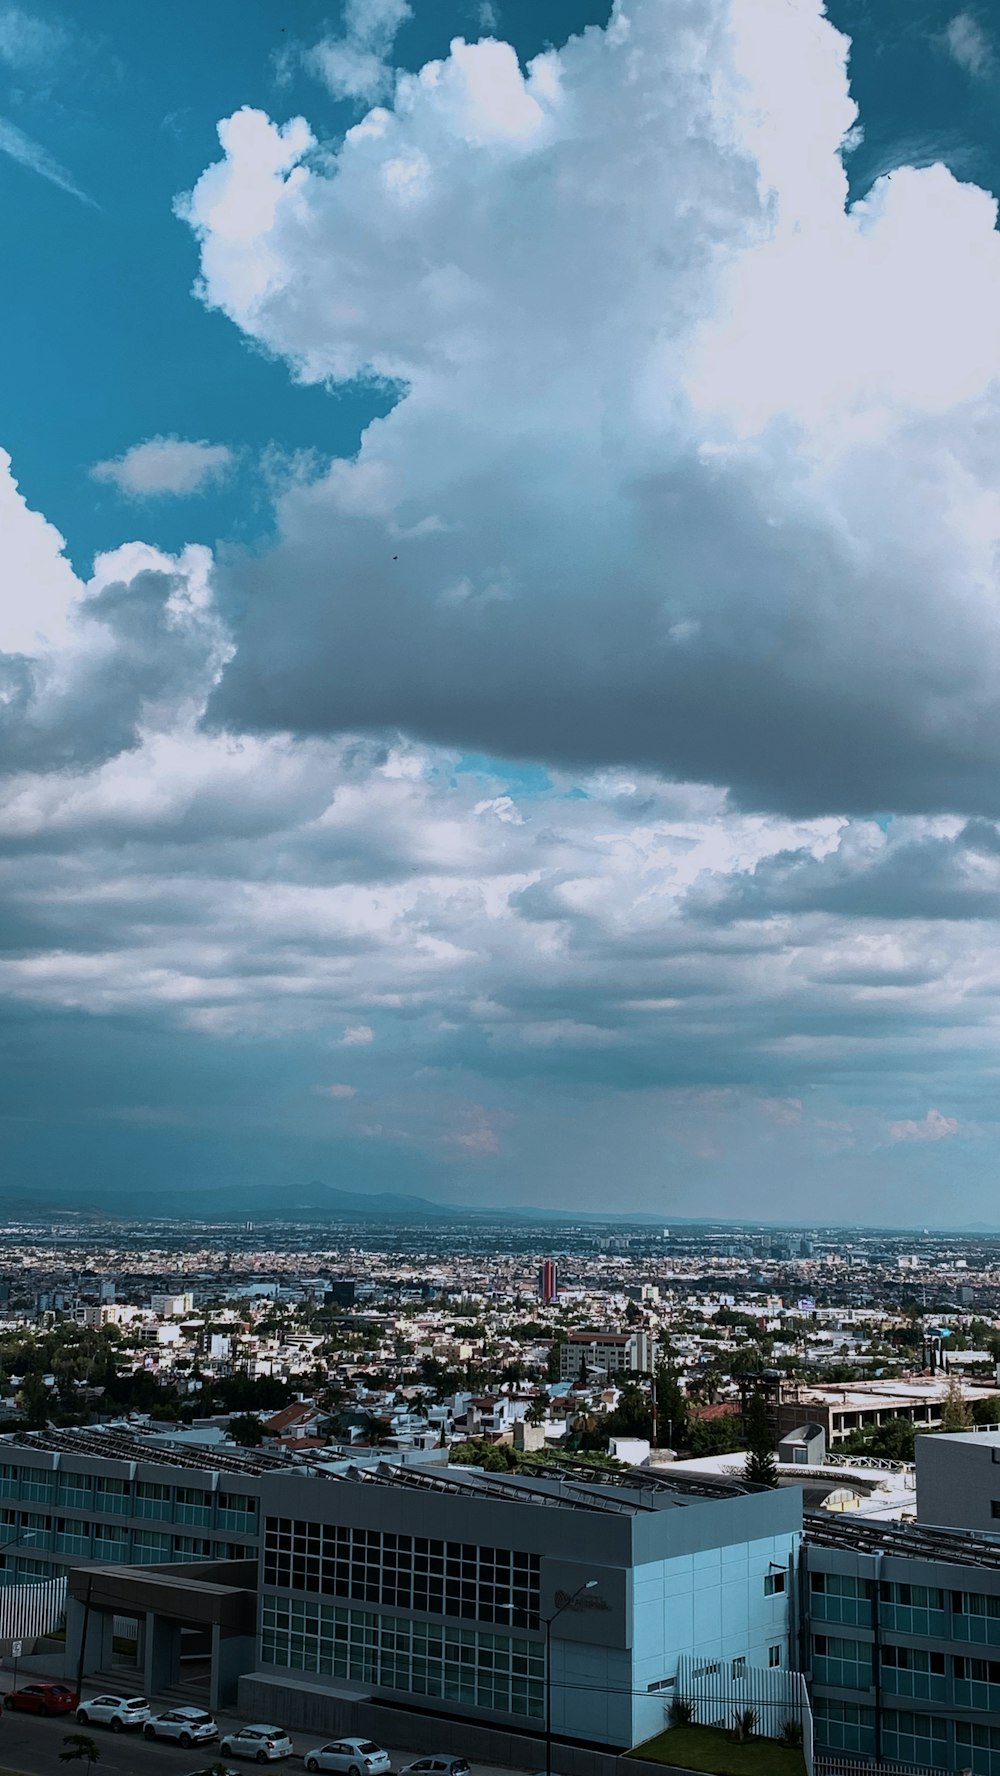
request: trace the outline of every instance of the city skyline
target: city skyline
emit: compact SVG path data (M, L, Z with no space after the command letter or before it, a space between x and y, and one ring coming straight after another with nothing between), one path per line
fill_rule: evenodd
M995 597L1000 521L992 468L1000 433L999 30L984 7L857 0L489 0L350 0L335 14L308 0L284 24L268 4L136 8L98 0L86 17L44 0L0 7L0 200L8 220L7 372L0 422L0 856L4 1181L12 1200L88 1204L207 1191L390 1193L452 1206L958 1229L992 1224L1000 1015L1000 719Z

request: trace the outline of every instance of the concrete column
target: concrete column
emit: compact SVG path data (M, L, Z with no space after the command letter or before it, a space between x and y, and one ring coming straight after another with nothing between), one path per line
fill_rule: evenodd
M66 1637L64 1661L64 1677L70 1684L75 1684L80 1662L80 1650L86 1619L86 1643L83 1660L83 1677L111 1666L113 1655L113 1615L91 1607L88 1613L84 1602L68 1595L66 1601Z
M179 1681L181 1625L151 1611L147 1612L144 1640L144 1685L147 1698L152 1698Z
M210 1695L210 1708L214 1712L237 1704L238 1678L253 1671L257 1662L257 1636L228 1633L216 1623L212 1629L212 1645Z

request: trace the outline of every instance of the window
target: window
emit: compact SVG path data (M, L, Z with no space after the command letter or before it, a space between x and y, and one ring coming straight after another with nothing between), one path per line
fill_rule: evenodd
M813 1570L810 1574L811 1603L813 1619L853 1626L870 1626L872 1622L872 1582L855 1576Z
M540 1556L520 1552L332 1524L268 1517L265 1523L264 1581L267 1585L436 1615L459 1617L517 1627L538 1627L539 1615Z
M1000 1500L991 1500L991 1516L995 1519L1000 1517Z
M784 1593L786 1586L786 1574L783 1570L767 1573L764 1578L764 1595L769 1596Z
M814 1715L816 1744L825 1750L867 1754L874 1751L874 1711L870 1708L855 1704L818 1697L814 1703Z
M745 1656L738 1656L732 1660L732 1680L739 1681L745 1678L746 1674L747 1661Z
M885 1710L883 1726L883 1755L888 1759L911 1764L928 1764L934 1769L944 1769L947 1761L948 1724L945 1719L924 1714Z
M520 1637L441 1623L427 1623L306 1599L283 1599L264 1596L262 1624L262 1656L265 1662L281 1668L316 1672L396 1690L413 1692L499 1713L539 1718L544 1714L544 1655L540 1644Z
M780 1644L768 1646L768 1665L772 1668L781 1666L782 1660L782 1650Z
M872 1648L870 1644L833 1636L818 1635L813 1638L813 1677L816 1682L842 1688L866 1690L872 1687Z

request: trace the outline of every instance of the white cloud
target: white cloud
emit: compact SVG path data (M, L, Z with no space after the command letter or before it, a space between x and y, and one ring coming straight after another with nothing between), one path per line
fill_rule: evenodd
M971 12L962 10L949 21L944 34L946 48L961 68L974 77L988 77L995 69L995 56L989 39L981 26Z
M889 1138L895 1142L936 1142L958 1134L959 1124L957 1119L944 1116L940 1111L931 1108L922 1120L900 1120L889 1123Z
M340 1045L349 1047L370 1045L374 1040L374 1033L372 1027L366 1024L355 1024L347 1026L340 1039Z
M9 119L0 117L0 152L91 207L98 207L93 200L77 183L72 176L49 152L44 146L33 139Z
M46 645L67 638L71 609L84 591L64 553L65 540L45 518L29 508L13 476L10 456L0 449L0 653L33 654Z
M330 1085L317 1087L318 1093L335 1101L346 1101L352 1099L357 1095L356 1088L346 1083L335 1083Z
M391 87L392 73L389 57L398 31L413 15L409 0L345 0L343 35L324 39L308 55L307 62L323 80L335 98L374 102Z
M112 485L129 498L140 499L164 495L185 496L197 493L224 478L233 467L233 453L228 447L201 441L184 440L173 436L157 436L132 447L117 458L98 462L91 470L92 479Z
M220 128L226 157L202 175L185 208L201 244L204 297L307 382L370 376L397 384L399 403L366 431L357 459L292 487L279 502L277 547L228 575L238 643L214 710L235 725L312 732L400 727L429 741L570 764L630 764L729 786L744 803L806 811L944 808L1000 811L1000 642L995 585L1000 519L993 464L1000 444L1000 249L994 198L939 167L897 169L849 208L842 146L858 123L847 80L847 45L816 0L692 0L683 31L661 0L631 0L611 21L520 67L509 45L455 41L448 56L396 81L392 108L374 107L328 158L312 157L310 128L244 110Z
M30 69L41 63L49 65L65 46L66 39L65 32L50 21L40 18L15 5L0 6L0 59L16 70Z

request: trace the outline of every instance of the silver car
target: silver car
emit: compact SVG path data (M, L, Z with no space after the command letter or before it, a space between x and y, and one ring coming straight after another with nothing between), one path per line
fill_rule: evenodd
M143 1729L144 1737L151 1740L159 1738L177 1741L183 1747L211 1741L218 1737L218 1727L210 1713L193 1706L181 1706L164 1712L146 1722Z
M281 1727L263 1724L249 1724L225 1735L220 1744L220 1751L223 1756L235 1756L253 1759L260 1764L292 1756L293 1742Z
M76 1719L82 1725L93 1723L107 1725L115 1732L142 1727L150 1718L149 1705L144 1697L130 1697L107 1693L89 1699L77 1708Z
M470 1767L467 1759L458 1755L443 1754L420 1757L408 1765L400 1772L400 1776L470 1776Z
M391 1770L391 1761L388 1753L371 1741L363 1738L349 1738L330 1742L306 1753L304 1757L305 1769L310 1772L342 1772L349 1776L386 1776Z

